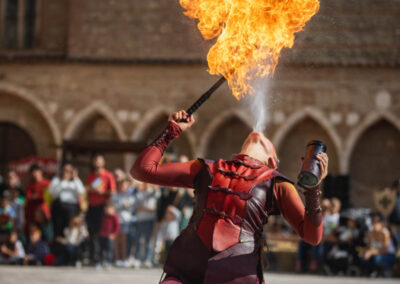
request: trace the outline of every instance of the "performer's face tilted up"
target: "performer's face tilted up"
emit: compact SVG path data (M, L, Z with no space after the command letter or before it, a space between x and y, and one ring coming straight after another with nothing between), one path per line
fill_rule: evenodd
M241 149L240 154L247 155L262 162L272 169L276 169L279 162L274 145L272 143L263 133L254 131L250 133L244 142Z

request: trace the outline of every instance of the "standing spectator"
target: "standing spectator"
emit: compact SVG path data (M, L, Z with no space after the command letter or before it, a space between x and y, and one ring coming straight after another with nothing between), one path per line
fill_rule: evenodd
M6 177L3 184L2 182L0 185L0 196L2 196L3 195L5 191L10 191L14 189L14 190L18 191L18 195L24 195L24 191L21 185L21 183L16 171L13 169L8 169L6 173Z
M113 260L114 246L114 241L118 233L119 233L120 225L115 209L114 205L110 202L106 204L104 210L104 214L102 218L102 221L100 233L100 237L101 251L100 255L101 263L105 264L106 268L111 268L111 264ZM97 269L101 267L100 262L97 266Z
M9 237L7 241L0 247L0 264L21 264L25 256L25 252L22 243L19 241L18 236L18 232L16 231L12 231L9 235Z
M40 166L34 163L30 168L30 172L32 181L28 185L26 189L26 196L25 217L25 221L26 221L25 225L26 229L28 229L33 220L33 217L36 211L39 209L43 212L48 220L50 219L50 210L48 205L45 200L45 191L49 189L50 181L44 178L42 170Z
M152 250L150 242L151 238L156 217L157 192L153 187L146 183L140 183L138 186L138 191L136 194L136 222L137 220L136 227L137 230L136 235L136 246L134 267L140 267L143 260L144 266L148 268L152 267ZM144 237L144 249L145 251L144 256L141 256L141 251L140 242L142 237Z
M38 265L42 264L44 259L46 255L48 255L50 251L48 245L40 238L42 238L42 234L40 229L34 225L33 224L30 228L29 243L27 247L26 254L24 258L24 262L25 264L34 265Z
M53 222L54 236L58 237L63 235L63 230L67 227L70 220L79 213L79 198L84 192L84 187L81 180L79 179L77 170L72 165L67 163L63 166L62 170L61 177L54 177L50 185L50 192L53 198L52 207L52 218Z
M168 206L176 204L180 199L181 195L179 189L180 188L175 187L171 188L162 186L161 188L160 186L160 197L158 200L157 206L156 215L157 222L161 222L165 215L166 209L167 211Z
M181 188L179 189L182 193L179 200L176 205L177 208L181 211L182 217L180 219L179 228L181 232L188 224L189 220L191 217L193 212L194 198L194 192L192 189L188 188Z
M311 245L307 243L303 240L300 240L298 248L297 258L295 270L299 272L307 272L308 270L307 254L311 250L312 254L311 261L309 266L310 270L316 271L317 265L319 259L320 251L324 249L323 244L316 246ZM333 230L327 228L328 224L330 224L328 221L332 213L332 204L330 199L324 198L321 202L321 207L323 219L323 232L324 236L331 233ZM337 221L338 223L338 218Z
M90 253L92 264L98 264L100 259L100 239L99 233L101 228L104 209L105 204L109 201L111 194L115 192L116 188L115 180L112 173L105 169L105 161L103 155L96 155L93 159L93 165L94 171L87 176L88 199L89 208L86 217L90 238Z
M169 205L167 209L163 220L161 224L160 234L162 239L163 240L165 245L164 252L165 259L174 240L179 236L180 232L180 228L179 228L181 216L181 213L178 208L174 207L175 206Z
M392 185L392 190L396 191L396 203L394 208L392 212L389 217L389 220L391 227L393 233L398 246L400 246L400 178L396 180L395 180Z
M80 268L81 264L81 255L82 249L81 245L82 245L85 239L87 239L88 235L87 229L81 217L75 216L70 219L69 226L64 229L63 236L57 236L56 241L64 246L64 253L61 261L57 261L59 264L74 265Z
M129 179L126 178L118 183L118 189L117 193L113 195L112 200L117 212L121 226L120 227L120 231L116 238L115 243L115 254L116 266L126 266L127 262L128 252L128 247L127 249L128 242L127 238L132 220L132 214L134 202L134 198L132 193L130 192L131 182Z
M378 214L372 216L372 231L369 232L367 236L367 249L364 254L364 263L367 269L371 276L376 276L381 268L384 270L384 276L389 278L392 274L391 268L396 262L395 248L391 238L389 230L385 226L383 221L383 217Z
M323 240L320 246L320 254L324 269L326 274L330 274L331 272L328 265L325 265L327 261L328 255L331 250L337 242L336 230L339 225L340 216L341 204L340 200L336 198L331 198L331 204L329 212L323 216Z

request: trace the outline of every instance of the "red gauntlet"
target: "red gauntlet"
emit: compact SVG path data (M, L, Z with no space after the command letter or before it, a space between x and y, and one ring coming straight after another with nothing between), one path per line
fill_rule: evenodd
M317 188L311 189L305 189L303 193L305 197L305 205L306 215L311 222L315 225L318 226L321 224L322 220L322 216L320 204L320 198L321 192L318 187Z
M171 141L179 136L182 132L181 128L175 123L170 121L169 120L167 127L161 133L151 144L151 146L155 146L156 147L163 153L168 146Z

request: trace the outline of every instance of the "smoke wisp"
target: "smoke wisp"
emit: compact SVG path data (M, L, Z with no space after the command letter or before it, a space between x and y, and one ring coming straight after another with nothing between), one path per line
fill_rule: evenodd
M270 78L266 77L262 78L255 79L252 85L254 90L254 94L248 96L244 99L246 106L249 110L252 119L253 131L263 132L265 130L267 122L269 118L268 105L268 96L270 85Z

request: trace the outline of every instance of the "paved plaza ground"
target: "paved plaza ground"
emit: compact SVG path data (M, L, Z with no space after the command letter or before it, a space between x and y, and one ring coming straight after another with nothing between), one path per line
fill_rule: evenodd
M129 269L119 269L115 268L110 270L104 270L98 271L91 268L84 268L80 269L70 268L29 267L13 266L15 267L0 266L0 284L82 284L153 284L158 283L161 273L161 269L141 269L137 270ZM348 284L365 283L370 284L395 283L399 283L399 279L386 280L382 279L352 278L311 276L291 274L284 274L266 273L266 283L269 284L327 284Z

